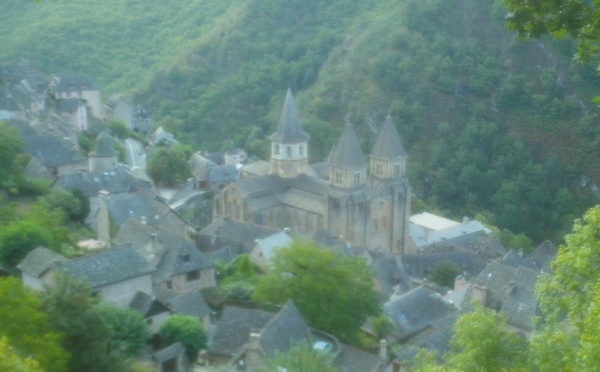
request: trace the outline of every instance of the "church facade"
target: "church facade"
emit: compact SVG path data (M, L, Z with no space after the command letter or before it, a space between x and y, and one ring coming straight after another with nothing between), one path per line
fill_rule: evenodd
M410 205L410 188L406 173L406 155L392 118L388 115L380 130L368 159L364 155L352 126L346 123L341 137L335 145L326 164L328 172L320 176L308 163L309 136L303 131L291 91L288 90L276 132L271 137L271 170L269 174L241 179L229 185L215 197L213 217L228 216L235 219L281 229L289 227L309 236L320 230L326 230L332 236L360 247L398 254L403 252L408 236Z

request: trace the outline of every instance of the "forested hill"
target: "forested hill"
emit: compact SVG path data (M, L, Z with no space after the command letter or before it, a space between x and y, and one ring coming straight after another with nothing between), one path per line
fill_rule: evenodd
M504 28L504 9L500 0L423 0L369 1L341 0L182 0L174 3L155 0L60 0L33 2L6 0L0 6L0 31L3 36L0 61L26 61L46 72L84 72L95 78L106 96L119 90L130 94L149 108L156 120L196 148L217 150L232 141L259 157L266 157L267 138L275 126L287 86L293 88L304 127L310 135L313 161L325 159L345 120L353 122L366 152L370 149L372 137L388 112L393 115L409 153L410 178L415 193L431 208L438 208L453 217L482 213L493 223L517 233L524 232L535 240L560 237L578 214L596 201L590 182L600 182L600 142L598 138L597 109L591 98L600 94L599 80L592 68L572 63L573 48L569 40L522 42Z

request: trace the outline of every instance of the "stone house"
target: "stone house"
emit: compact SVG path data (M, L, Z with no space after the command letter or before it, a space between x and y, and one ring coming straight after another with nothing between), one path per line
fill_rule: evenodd
M387 117L380 130L370 155L369 166L363 154L352 126L347 124L338 143L334 147L328 160L329 170L328 181L309 175L308 152L309 137L302 129L291 91L288 90L276 132L271 137L271 174L243 179L232 183L215 196L214 219L223 216L280 229L288 226L310 236L320 229L327 229L333 236L340 237L352 244L374 250L380 249L398 254L403 252L408 236L410 201L410 188L405 170L406 156L399 135L391 118Z
M37 290L43 290L45 286L52 283L52 277L51 273L53 268L58 265L67 261L68 259L59 254L44 247L40 246L33 250L26 256L24 260L17 265L17 269L21 270L21 277L24 286Z
M103 106L104 112L104 117L107 119L120 119L125 123L127 127L131 129L135 129L134 124L134 119L135 109L133 105L120 94L111 94Z
M256 240L254 246L250 252L249 257L251 261L264 270L268 270L269 268L270 260L275 256L276 248L289 246L293 239L285 232L280 232L270 236Z
M66 98L60 100L58 104L57 111L61 117L65 118L73 127L77 132L80 132L88 129L87 115L87 111L82 101L78 98Z
M101 295L103 299L124 307L129 305L138 291L149 294L153 294L152 274L155 270L131 245L127 244L103 250L84 256L67 261L56 267L54 271L60 271L86 281L91 285L92 291Z
M53 76L50 83L50 88L54 93L54 97L57 101L61 99L70 98L77 98L82 99L92 116L98 118L102 118L102 108L100 92L91 78L84 74L73 74L62 73Z
M169 308L156 298L144 292L138 291L128 305L128 307L137 311L143 316L146 321L150 335L155 335L159 333L161 324L170 316L170 312Z

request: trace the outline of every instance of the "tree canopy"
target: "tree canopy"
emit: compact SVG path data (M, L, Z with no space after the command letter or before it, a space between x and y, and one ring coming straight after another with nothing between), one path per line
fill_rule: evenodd
M148 162L146 171L155 183L159 183L168 186L172 186L179 185L186 181L191 175L190 168L186 158L182 152L175 149L164 147L158 147L152 154Z
M600 277L597 272L600 265L600 206L596 206L588 211L582 218L575 221L572 232L565 237L565 244L559 248L558 254L552 265L553 273L546 273L540 277L536 289L543 318L540 328L532 337L532 354L535 364L542 368L558 368L564 370L591 370L600 365L600 354L596 348L600 343Z
M101 318L108 326L111 333L109 346L110 350L121 351L128 356L134 356L146 343L149 336L146 322L141 314L137 311L127 307L121 307L109 302L104 301L97 305L97 310Z
M35 294L22 287L20 281L14 278L0 278L0 366L0 370L20 370L18 369L6 369L2 366L21 363L34 371L37 364L39 370L61 372L66 370L69 360L69 353L62 347L63 335L53 329L51 321L47 315L43 312L38 299ZM24 358L20 360L15 355L7 354L1 351L2 348Z
M207 344L207 336L199 319L192 316L180 315L172 315L161 325L160 330L161 339L164 346L168 346L179 341L185 346L188 357L193 361L197 360L198 353L201 349L205 348Z
M16 129L8 127L2 122L0 122L0 174L2 175L0 178L0 189L11 190L16 188L20 179L22 171L17 162L17 157L21 150L23 145L21 140L19 138Z
M297 343L285 353L277 352L267 360L265 367L259 369L259 371L267 372L283 370L297 372L311 372L315 371L326 372L332 372L339 371L332 365L332 355L324 352L319 352L314 350L309 343Z
M342 256L327 249L318 247L311 242L295 240L287 247L279 247L272 261L272 270L260 280L252 298L263 303L276 304L280 305L291 299L295 304L304 318L310 326L333 334L346 340L353 340L361 325L372 315L378 315L381 311L377 295L373 288L371 272L363 259L359 258Z
M124 369L124 357L119 350L110 350L112 333L111 328L103 318L95 305L101 300L93 296L89 285L66 275L56 274L54 284L46 289L42 294L42 306L54 328L58 330L64 334L63 347L72 354L68 370L73 371L108 371Z

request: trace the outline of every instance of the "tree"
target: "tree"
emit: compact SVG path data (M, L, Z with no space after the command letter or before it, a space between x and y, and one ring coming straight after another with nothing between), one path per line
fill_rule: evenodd
M109 346L111 350L120 351L124 352L128 356L132 356L144 346L149 337L146 323L142 315L138 312L132 309L123 307L119 307L112 303L104 301L97 305L97 310L100 316L110 329L111 333Z
M500 371L525 370L525 366L527 351L527 344L524 338L507 329L507 320L505 316L481 305L477 305L473 311L460 316L453 327L453 334L450 340L450 351L444 355L442 365L436 360L435 353L424 350L419 352L413 362L413 369L420 371L487 371L491 372Z
M190 360L195 361L200 350L205 348L207 344L207 336L199 319L192 316L180 315L172 315L160 326L160 333L163 345L167 346L177 342L181 342L185 346L187 354Z
M40 368L39 363L30 357L24 357L10 345L5 337L0 337L0 370L5 371L35 372L40 372L44 371Z
M72 193L60 190L54 190L42 198L48 203L48 205L50 210L61 208L65 213L67 219L73 221L81 220L82 210L83 212L83 206L81 200Z
M285 353L278 352L269 358L264 368L258 369L265 372L282 370L298 372L311 372L315 371L330 372L338 371L332 364L332 355L325 353L314 351L309 343L300 343L295 345Z
M21 176L22 170L17 163L17 157L22 148L22 142L19 138L16 129L7 127L4 123L0 122L0 174L2 175L0 178L0 189L9 190L16 188Z
M120 119L111 119L107 121L107 127L108 127L110 131L112 136L122 139L124 139L128 137L129 133L129 129L124 121Z
M272 272L260 279L252 298L262 303L282 304L291 299L296 305L304 318L311 327L325 331L347 340L354 340L361 325L372 315L379 315L381 311L377 295L373 289L371 272L361 258L345 257L326 249L317 247L314 243L295 240L287 247L279 248L272 261Z
M3 368L10 363L21 363L34 369L35 365L39 365L39 370L52 371L64 371L68 364L70 354L60 346L64 336L52 329L49 319L42 310L38 299L33 293L22 287L20 281L14 278L0 278L0 350L4 350L17 355L13 356L0 351L0 370L18 370L20 369ZM17 356L22 357L20 361Z
M523 38L536 38L547 33L556 38L560 38L566 34L573 36L577 40L578 50L577 56L585 59L592 58L598 61L600 30L597 20L600 19L600 9L598 0L587 1L575 0L543 1L533 0L504 0L509 12L507 19L508 27L517 31Z
M575 221L572 233L565 236L565 244L560 247L556 259L552 264L553 274L545 273L538 279L536 290L538 295L539 305L543 315L540 329L532 335L531 346L532 362L542 371L545 367L563 370L592 370L600 366L600 355L596 349L600 343L600 277L597 272L600 265L600 206L594 206L582 218Z
M431 270L427 278L443 287L454 288L454 283L456 276L460 273L460 269L454 264L448 260L442 260L437 263Z
M35 221L29 220L20 220L14 222L3 228L0 232L0 261L12 269L25 258L29 252L39 246L48 246L50 242L50 235L47 230L39 226Z
M162 184L166 186L173 186L181 184L187 180L187 178L191 176L189 165L183 153L172 148L160 147L153 152L147 164L147 172L154 182Z
M96 306L100 300L93 296L90 287L85 283L63 274L58 273L54 275L55 283L41 294L42 306L54 328L66 335L63 342L63 347L72 354L68 370L73 371L102 371L125 370L124 357L119 351L110 349L112 331L110 327L102 317Z

